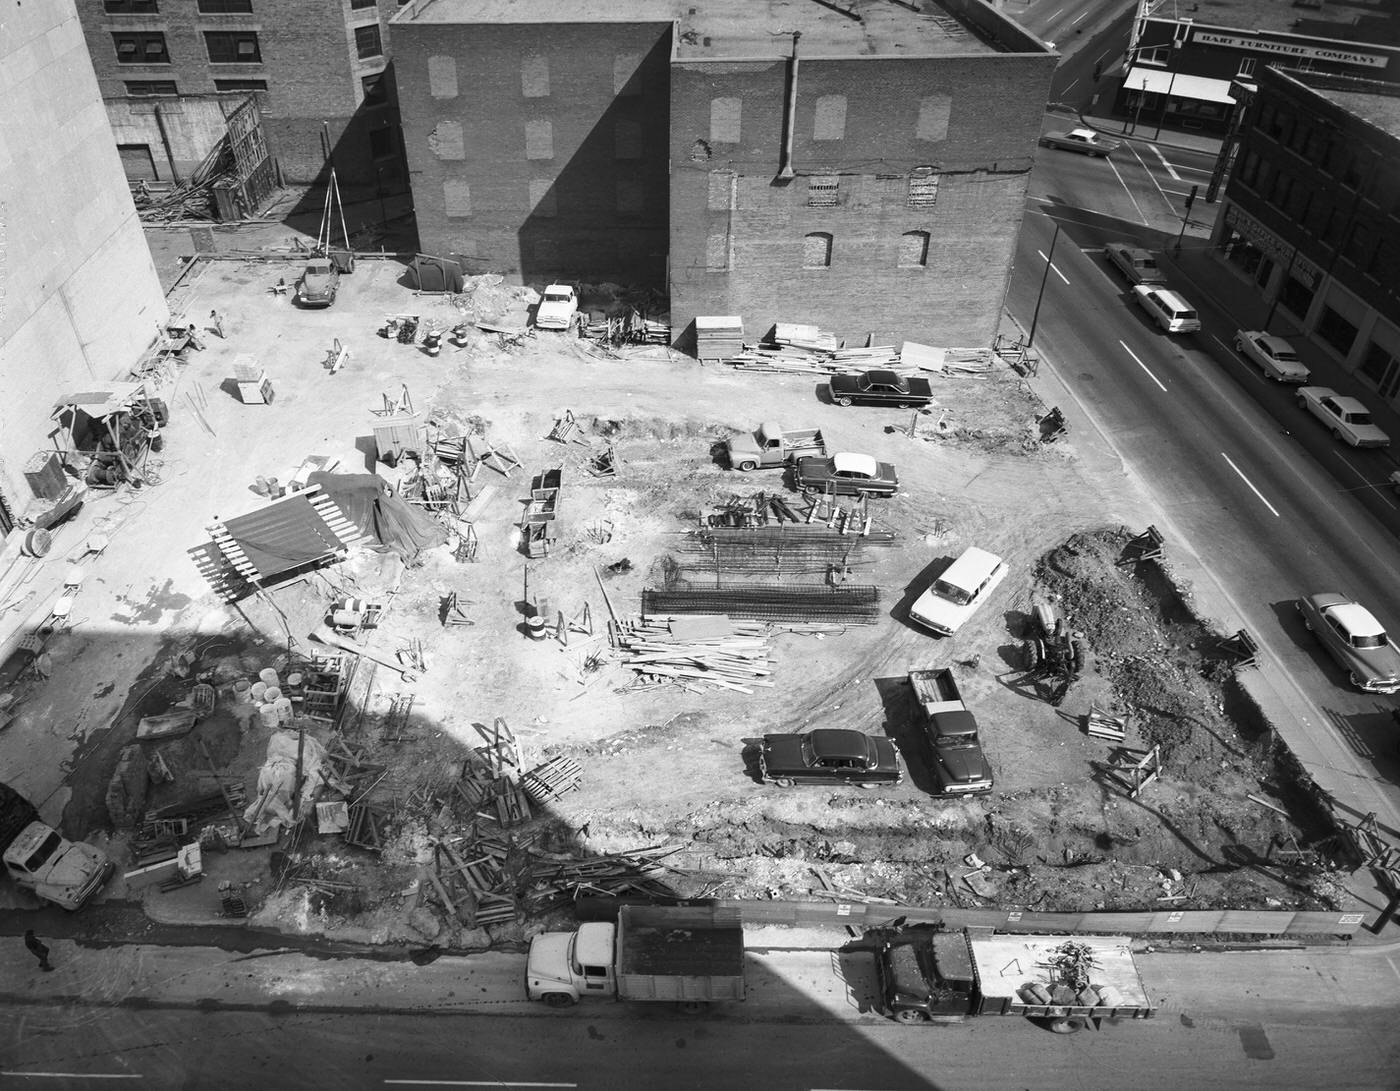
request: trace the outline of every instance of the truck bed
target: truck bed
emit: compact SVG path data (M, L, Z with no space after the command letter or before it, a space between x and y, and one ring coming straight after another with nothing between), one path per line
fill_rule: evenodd
M619 912L617 967L618 994L621 999L667 1001L741 1000L745 997L743 928L738 911L705 908L623 906Z
M971 938L969 942L983 1000L981 1013L1026 1015L1073 1014L1104 1016L1145 1017L1151 1014L1152 1007L1139 976L1127 937L1083 936L1029 936L996 935ZM1028 1004L1017 993L1023 985L1035 983L1050 987L1052 979L1048 963L1051 952L1068 940L1088 944L1093 950L1097 964L1089 976L1093 986L1113 986L1122 1000L1112 1007L1062 1007Z
M956 682L949 668L932 668L910 671L909 676L916 700L929 715L964 708Z

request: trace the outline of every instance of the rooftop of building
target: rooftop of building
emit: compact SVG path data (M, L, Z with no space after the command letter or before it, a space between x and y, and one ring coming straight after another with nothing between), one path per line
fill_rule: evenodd
M768 58L790 55L793 32L801 33L800 54L804 57L918 57L1005 52L936 0L414 0L392 19L397 24L676 23L675 56L681 60Z
M1149 8L1149 18L1245 31L1261 31L1298 35L1306 37L1393 45L1400 28L1393 6L1378 2L1367 3L1354 0L1230 0L1160 0Z
M1400 86L1360 79L1295 70L1284 70L1278 74L1285 79L1299 83L1313 93L1382 131L1395 140L1400 141Z

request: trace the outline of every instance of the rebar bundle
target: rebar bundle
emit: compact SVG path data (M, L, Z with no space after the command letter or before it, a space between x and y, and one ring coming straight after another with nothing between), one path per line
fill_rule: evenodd
M826 621L853 624L875 624L879 614L879 589L874 586L821 587L817 586L781 587L750 585L697 589L643 590L642 607L645 614L726 614L731 617L767 621Z

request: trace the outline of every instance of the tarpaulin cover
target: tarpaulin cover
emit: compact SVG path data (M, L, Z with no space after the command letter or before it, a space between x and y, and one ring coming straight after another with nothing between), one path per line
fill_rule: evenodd
M385 550L395 552L406 562L412 562L423 550L447 543L448 533L431 515L408 504L392 493L386 481L374 474L343 474L316 472L309 475L308 485L318 486L351 523L373 539Z
M333 555L343 547L341 540L327 524L306 495L298 494L245 515L224 521L223 526L256 570L256 578L269 579L302 565Z
M253 834L262 835L280 827L293 825L292 798L296 790L297 755L300 745L302 782L298 813L307 814L321 783L320 771L325 755L324 746L309 733L299 744L298 733L282 730L273 733L268 740L266 759L259 772L257 788L259 797L245 809L243 818L250 823L256 821Z

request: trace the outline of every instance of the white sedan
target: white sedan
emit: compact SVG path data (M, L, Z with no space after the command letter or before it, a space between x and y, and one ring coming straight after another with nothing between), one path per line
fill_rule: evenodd
M1045 146L1078 152L1092 156L1107 157L1120 146L1121 142L1105 138L1093 129L1077 128L1068 132L1058 131L1047 132L1041 138L1040 143Z
M1300 360L1296 352L1288 341L1263 331L1244 330L1236 330L1234 338L1234 347L1237 352L1260 367L1265 375L1281 383L1305 384L1310 379L1310 371Z

